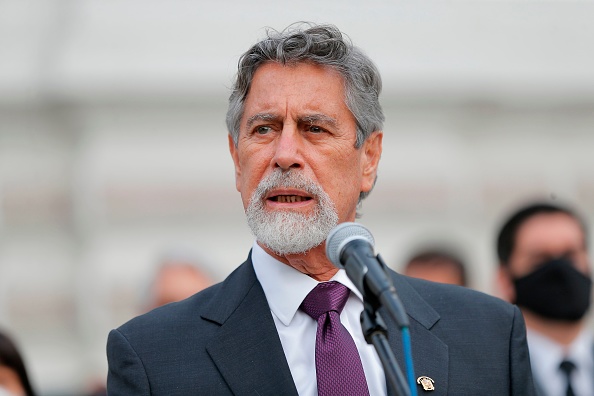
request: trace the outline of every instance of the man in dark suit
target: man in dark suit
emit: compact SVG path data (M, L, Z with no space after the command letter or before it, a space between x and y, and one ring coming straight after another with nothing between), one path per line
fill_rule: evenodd
M334 267L325 255L325 239L336 224L354 221L358 204L368 195L374 185L382 147L383 113L378 101L382 82L374 63L332 26L303 25L291 27L282 32L271 32L242 56L227 115L230 151L235 165L236 186L241 195L249 225L256 239L248 258L226 280L183 301L162 307L132 320L110 333L107 348L109 366L108 387L109 395L318 395L380 395L394 392L387 386L382 365L374 348L365 342L358 318L363 309L362 296L343 271ZM532 395L533 389L523 319L518 308L494 298L467 289L403 277L391 271L390 276L409 315L415 373L420 377L418 389L437 395ZM402 363L398 326L385 314L391 348Z

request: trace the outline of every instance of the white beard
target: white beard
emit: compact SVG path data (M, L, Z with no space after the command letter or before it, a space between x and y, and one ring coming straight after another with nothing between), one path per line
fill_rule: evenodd
M326 192L318 185L301 174L294 171L283 171L279 168L260 182L257 188L252 195L246 213L248 225L257 240L279 255L296 254L302 254L323 243L332 229L338 224L338 216L334 204ZM274 188L295 188L305 191L317 200L315 211L310 215L284 210L280 210L268 212L265 208L265 195Z

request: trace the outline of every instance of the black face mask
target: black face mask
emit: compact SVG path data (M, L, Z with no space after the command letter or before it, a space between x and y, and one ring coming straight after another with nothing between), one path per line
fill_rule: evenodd
M573 322L577 321L583 317L589 308L591 300L592 279L577 270L569 259L563 258L556 258L539 265L536 270L522 277L513 280L516 293L516 304L529 310L545 318Z

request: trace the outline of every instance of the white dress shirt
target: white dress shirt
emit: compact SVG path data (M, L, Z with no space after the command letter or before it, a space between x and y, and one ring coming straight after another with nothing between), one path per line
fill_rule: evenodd
M317 388L315 362L315 347L317 322L305 313L298 309L304 299L319 282L270 256L255 241L252 252L252 261L258 279L262 286L272 313L273 317L289 367L300 396L317 396ZM339 282L348 287L352 291L340 316L341 321L353 338L360 355L368 386L370 395L386 395L386 381L383 368L374 347L365 341L359 320L363 307L362 296L347 276L344 270L339 270L331 280Z
M577 366L571 375L572 387L576 396L594 396L594 345L591 333L585 329L573 342L566 351L564 347L547 337L531 329L527 329L527 337L533 374L537 387L547 396L554 396L565 395L566 387L566 376L559 368L560 362L566 359L571 361Z

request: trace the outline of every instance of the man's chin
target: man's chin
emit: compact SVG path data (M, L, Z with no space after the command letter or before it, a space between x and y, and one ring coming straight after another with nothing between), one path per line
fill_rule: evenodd
M275 207L265 206L263 211L266 215L271 217L278 216L285 216L290 215L295 216L299 216L308 220L312 218L315 215L313 210L309 208L303 207Z
M290 256L294 257L305 256L308 254L319 245L312 247L311 247L304 249L295 249L292 247L288 247L284 248L274 249L266 245L265 245L268 249L276 255L286 257Z
M299 256L308 254L312 250L322 245L325 240L313 240L310 238L304 238L297 241L291 238L286 238L287 234L280 236L281 232L278 233L257 236L258 243L266 249L279 256Z
M297 255L304 255L324 243L330 231L337 223L338 217L333 210L333 205L320 206L316 208L299 207L295 208L288 207L280 208L262 207L257 205L249 207L246 213L249 227L260 244L266 246L268 250L278 256Z

